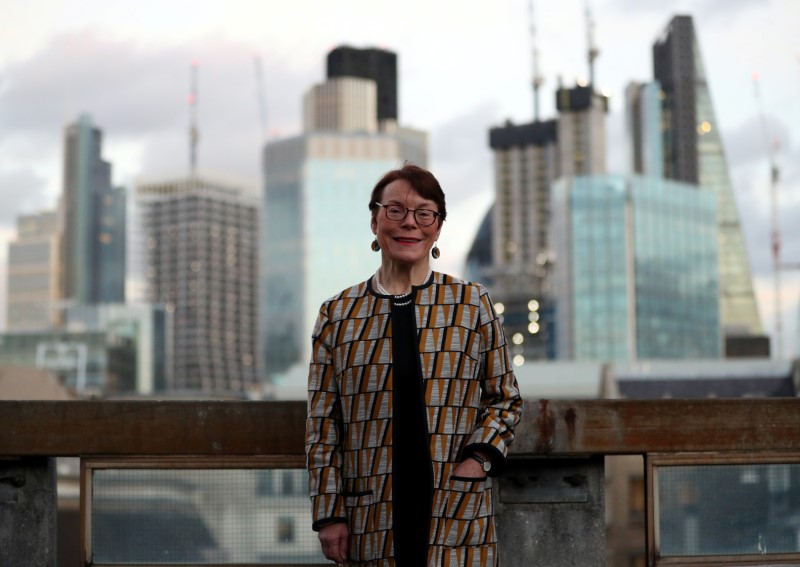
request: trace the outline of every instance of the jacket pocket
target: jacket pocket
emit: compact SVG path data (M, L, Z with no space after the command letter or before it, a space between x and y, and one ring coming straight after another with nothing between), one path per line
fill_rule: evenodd
M472 479L451 476L441 487L441 507L438 511L438 518L434 518L436 533L434 537L437 544L449 547L457 547L467 545L476 545L483 540L488 518L486 517L489 512L484 504L487 478Z
M444 517L457 520L472 520L476 518L481 507L483 494L486 483L486 477L481 478L471 479L465 477L451 476L445 483L443 487L445 499Z
M373 491L366 483L364 479L350 479L345 481L344 489L342 494L346 508L350 532L353 534L362 534L369 530L369 525L370 507L373 502Z

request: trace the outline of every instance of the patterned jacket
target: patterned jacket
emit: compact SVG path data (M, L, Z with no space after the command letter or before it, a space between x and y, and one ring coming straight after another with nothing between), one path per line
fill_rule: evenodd
M429 566L496 565L497 558L491 494L492 478L470 482L451 479L451 471L478 446L492 455L492 477L502 468L523 406L511 367L503 330L485 288L434 271L432 283L416 288L414 299L433 474L433 502L429 541ZM309 373L306 448L314 529L327 522L346 519L350 532L350 559L357 565L394 566L391 532L392 512L392 355L390 298L375 294L367 281L347 289L322 304L313 333L313 349Z

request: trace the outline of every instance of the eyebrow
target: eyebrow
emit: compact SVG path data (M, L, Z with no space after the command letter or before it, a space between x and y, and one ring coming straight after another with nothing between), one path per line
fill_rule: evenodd
M408 208L405 203L397 199L390 199L381 202L381 204L386 205L398 205L403 207ZM427 199L424 199L424 203L420 208L432 210L436 211L436 203Z

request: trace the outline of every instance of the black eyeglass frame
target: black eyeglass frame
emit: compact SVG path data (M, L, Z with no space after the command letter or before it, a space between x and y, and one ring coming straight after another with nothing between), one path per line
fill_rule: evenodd
M378 202L374 202L375 205L383 209L387 219L396 222L404 220L411 211L414 215L415 221L421 226L425 226L425 227L433 225L441 214L437 211L429 209L410 209L401 205L385 205ZM389 207L396 207L405 211L399 218L391 218L389 215ZM428 223L423 222L417 215L417 211L429 213L433 215L432 220Z

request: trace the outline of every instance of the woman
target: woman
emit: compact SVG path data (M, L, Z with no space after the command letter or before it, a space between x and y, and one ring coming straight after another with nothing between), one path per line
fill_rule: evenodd
M429 256L439 257L437 242L446 213L444 192L431 172L409 164L387 173L373 189L370 202L373 250L381 253L381 266L371 278L340 293L323 303L313 333L313 352L310 366L306 442L314 530L318 531L324 555L337 563L379 566L497 565L490 480L502 470L522 406L500 323L484 287L431 271Z

